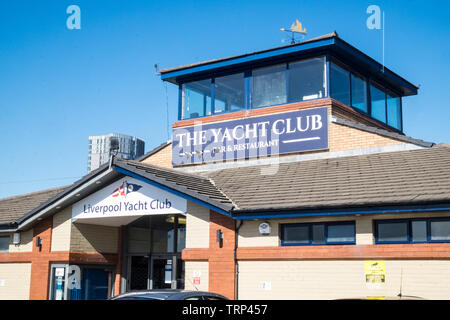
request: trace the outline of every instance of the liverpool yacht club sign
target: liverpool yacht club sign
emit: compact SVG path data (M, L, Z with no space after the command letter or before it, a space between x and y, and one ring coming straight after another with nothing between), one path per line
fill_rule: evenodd
M109 217L117 217L136 216L156 214L176 214L178 213L185 214L186 210L186 200L180 197L130 177L125 177L92 194L76 203L72 207L72 220Z
M180 165L265 156L328 149L328 107L323 107L269 115L202 125L201 124L173 130L173 142L172 157L173 165Z

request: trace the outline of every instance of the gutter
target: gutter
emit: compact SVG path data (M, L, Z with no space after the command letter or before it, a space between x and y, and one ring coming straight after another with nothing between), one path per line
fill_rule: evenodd
M6 223L0 224L0 233L5 233L16 232L17 230L17 223L13 222L9 222L11 223Z
M286 208L282 208L278 209L274 208L244 209L232 211L232 218L238 220L256 219L277 218L302 217L321 216L347 215L366 214L389 213L420 212L450 211L450 203L436 204L428 203L422 203L422 204L402 206L402 205L377 206L367 207L353 207L345 206L332 208L314 209L307 209L298 207Z

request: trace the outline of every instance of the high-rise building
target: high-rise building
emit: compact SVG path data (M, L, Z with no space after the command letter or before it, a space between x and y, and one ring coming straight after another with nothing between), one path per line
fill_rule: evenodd
M116 140L119 147L117 154L118 157L125 159L136 159L144 154L145 144L143 140L127 135L115 133L109 133L109 134L97 136L89 136L88 170L91 171L99 167L110 159L111 151L111 141Z

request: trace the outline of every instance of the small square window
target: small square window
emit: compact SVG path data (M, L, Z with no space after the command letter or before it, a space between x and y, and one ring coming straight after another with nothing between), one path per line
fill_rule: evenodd
M312 243L315 244L324 244L325 242L325 226L322 224L313 224L312 227Z
M401 118L401 97L391 95L387 94L386 98L387 106L387 123L388 125L400 130L402 129Z
M427 225L425 220L414 220L411 222L412 240L414 242L426 242L427 240Z
M285 225L283 229L283 243L286 244L308 244L309 242L309 226L307 225Z
M252 70L252 107L256 108L287 103L286 102L286 64L278 65L256 69Z
M331 88L330 89L331 97L347 105L350 105L350 72L333 63L330 63L330 84Z
M288 102L294 102L322 98L326 96L326 81L324 81L324 71L325 61L324 57L315 58L289 63L288 83L289 89Z
M355 242L355 227L354 223L347 223L349 224L344 224L328 225L327 232L327 242L330 243L340 243Z
M377 242L408 242L408 221L385 221L383 222L378 222L377 226L378 230L377 235Z
M362 111L367 113L368 112L367 105L367 98L366 81L363 79L353 74L351 74L351 88L352 102L352 106Z
M446 221L432 220L430 222L430 231L431 241L450 241L450 220Z
M386 123L386 93L382 90L372 84L371 83L370 88L371 102L372 114L371 116L376 119L384 123Z
M8 236L1 236L0 239L0 252L7 252L9 251L10 237Z

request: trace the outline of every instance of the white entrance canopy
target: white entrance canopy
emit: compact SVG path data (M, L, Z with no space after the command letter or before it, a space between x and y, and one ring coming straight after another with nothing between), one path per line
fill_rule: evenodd
M157 215L186 214L187 200L176 195L131 177L127 176L119 180L88 196L72 205L72 222L112 226L117 226L126 225L144 215Z

